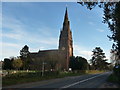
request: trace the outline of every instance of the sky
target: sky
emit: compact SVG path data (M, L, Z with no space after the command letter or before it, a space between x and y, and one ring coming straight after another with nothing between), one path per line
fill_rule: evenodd
M107 58L109 59L110 51L112 44L112 42L108 39L107 35L111 35L110 31L107 27L107 25L102 23L103 18L103 10L97 7L92 10L88 10L85 6L81 6L81 5L75 2L3 2L2 5L2 16L2 32L0 35L1 38L2 36L2 41L1 39L0 43L2 46L2 52L0 55L0 59L3 60L4 58L8 58L14 56L19 56L20 50L25 46L23 45L28 45L29 47L29 51L32 52L37 52L40 50L58 49L60 30L62 29L64 17L66 6L67 4L68 11L68 15L70 23L70 27L72 32L73 42L73 48L74 52L73 52L75 56L81 56L89 60L92 56L92 50L96 47L101 47L103 50Z

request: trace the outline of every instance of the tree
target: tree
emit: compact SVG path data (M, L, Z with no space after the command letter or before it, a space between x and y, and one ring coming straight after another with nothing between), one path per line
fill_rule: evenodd
M76 69L76 65L75 56L71 56L73 57L70 57L69 66L70 69L71 67L73 71L74 70Z
M3 69L7 70L11 70L12 68L12 60L8 58L5 58L3 64Z
M23 66L23 61L19 58L15 58L17 59L13 60L12 64L14 68L18 70L19 69Z
M112 47L117 53L115 54L119 56L120 59L120 1L118 2L92 2L93 1L91 0L91 2L79 2L77 2L83 6L85 5L87 8L91 10L92 9L96 6L100 6L99 7L104 9L104 13L103 22L104 23L108 24L108 27L112 33L112 35L110 36L108 36L110 40L113 40L114 42Z
M76 60L78 60L79 66L77 67L81 70L87 70L88 69L88 65L89 65L86 59L82 57L78 57L77 55Z
M111 54L110 58L112 65L118 64L119 58L116 51L112 49L111 48L110 54Z
M113 64L116 65L114 64L119 65L120 63L120 57L118 52L119 51L113 48L112 50L111 48L111 52L109 53L111 53L111 57L110 57L112 61Z
M95 70L98 69L99 70L103 70L107 68L108 63L106 61L108 60L104 58L106 58L105 53L103 53L103 50L99 47L97 47L94 49L93 49L92 53L93 51L92 58L90 61Z
M20 51L20 55L22 55L20 57L23 62L23 69L29 69L30 68L29 64L31 63L31 59L29 55L29 48L26 44Z
M27 56L29 52L29 48L26 44L20 51L20 54L23 58L27 58Z
M74 56L70 58L70 66L69 67L73 69L71 70L87 70L89 67L89 65L86 59L82 57L79 56L75 57Z

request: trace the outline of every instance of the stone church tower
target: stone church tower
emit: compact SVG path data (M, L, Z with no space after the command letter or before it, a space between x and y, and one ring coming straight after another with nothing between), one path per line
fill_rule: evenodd
M66 9L64 19L62 30L61 29L59 40L59 45L58 49L44 50L40 50L37 52L29 52L29 57L31 58L31 62L32 64L30 66L31 70L34 69L32 70L38 69L36 70L41 70L42 68L42 66L43 62L47 63L46 68L47 70L51 69L62 70L68 70L69 68L69 61L71 56L73 56L73 48L72 33L70 29L70 25L68 17L67 7Z
M67 8L66 9L64 19L63 25L62 29L60 33L59 44L59 49L62 53L62 57L63 55L65 62L64 60L65 67L64 67L67 71L69 68L69 61L71 56L73 56L73 46L72 33L70 29L70 21L69 23Z

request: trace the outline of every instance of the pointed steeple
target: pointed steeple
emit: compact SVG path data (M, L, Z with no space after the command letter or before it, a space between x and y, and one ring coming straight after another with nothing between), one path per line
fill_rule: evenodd
M66 8L64 19L64 22L68 22L68 18L67 7Z
M69 28L69 21L68 17L67 6L66 9L64 19L63 26L63 30L66 28L64 27Z

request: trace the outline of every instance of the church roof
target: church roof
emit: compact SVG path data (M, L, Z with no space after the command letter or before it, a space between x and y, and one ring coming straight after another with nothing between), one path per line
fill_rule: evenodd
M53 53L54 54L58 52L58 49L54 49L50 50L41 50L38 52L32 52L28 54L32 57L30 58L35 58L33 57L38 58L36 57L40 58L38 57L44 57L48 55L48 54L52 54Z
M48 52L53 51L58 51L58 49L52 49L50 50L41 50L38 52L47 52L50 51Z

